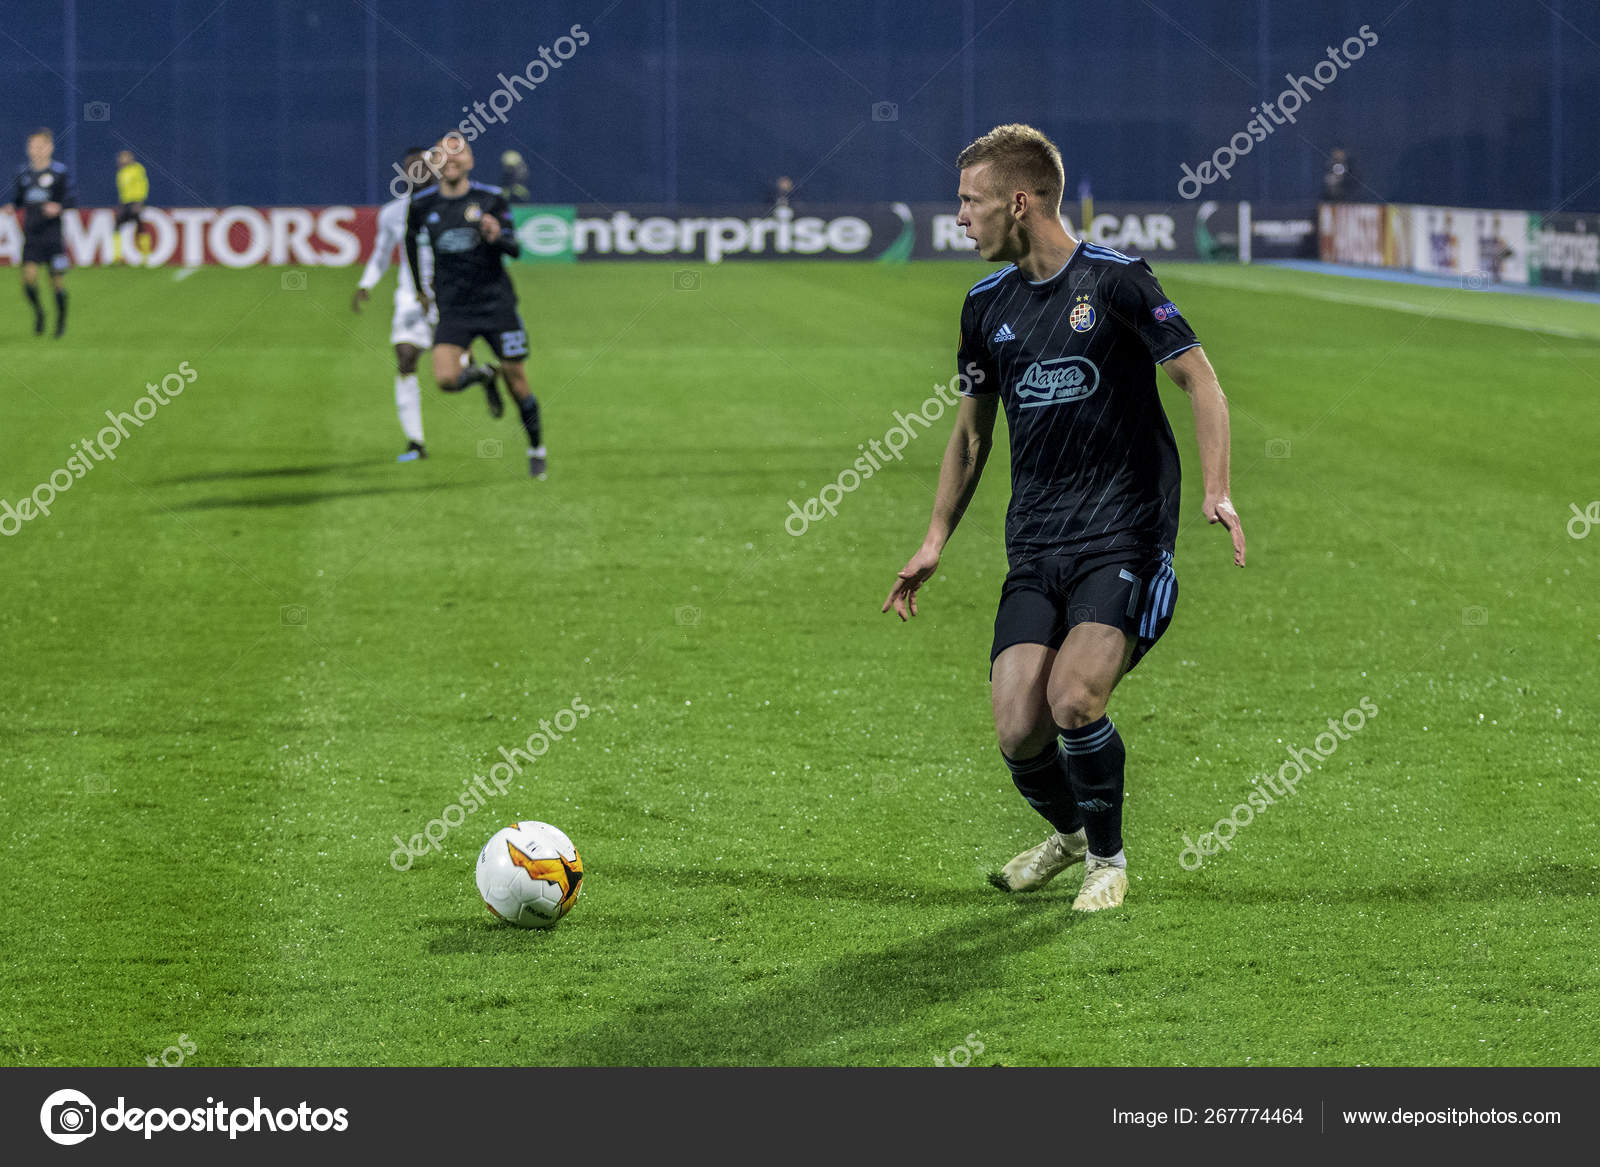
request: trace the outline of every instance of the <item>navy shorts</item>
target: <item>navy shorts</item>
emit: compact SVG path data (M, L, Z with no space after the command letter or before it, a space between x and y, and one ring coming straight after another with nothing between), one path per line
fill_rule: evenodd
M1083 622L1111 625L1136 638L1130 670L1160 638L1172 620L1178 590L1170 552L1157 548L1136 548L1094 553L1079 557L1047 555L1016 567L1005 577L996 618L990 664L1006 649L1020 643L1042 644L1058 650L1072 627Z
M479 337L484 338L498 360L519 362L525 360L529 350L527 333L520 317L514 310L501 315L475 318L442 315L434 331L434 344L469 348L473 340Z
M70 264L64 249L61 230L58 228L25 235L21 261L25 263L34 263L46 266L53 272L58 273L66 271Z

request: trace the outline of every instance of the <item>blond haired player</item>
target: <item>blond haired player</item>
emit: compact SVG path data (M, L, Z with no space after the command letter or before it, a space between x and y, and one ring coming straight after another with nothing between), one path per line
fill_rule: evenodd
M1072 907L1090 912L1118 907L1127 890L1122 818L1125 750L1105 707L1115 686L1165 632L1178 593L1171 560L1178 526L1180 473L1176 444L1156 390L1157 364L1191 399L1204 483L1203 515L1231 532L1235 564L1245 565L1245 538L1229 494L1229 426L1226 400L1200 343L1143 260L1074 237L1059 219L1064 173L1059 152L1044 134L1026 125L1004 125L977 139L959 155L959 222L986 261L1006 263L973 286L962 307L958 365L981 369L961 401L923 544L900 572L881 610L916 616L918 590L931 576L977 485L991 446L994 419L1003 405L1010 437L1012 485L1006 527L1009 572L1002 588L991 651L992 709L1001 752L1021 794L1055 829L1043 843L1015 857L991 881L1009 891L1033 891L1073 864L1085 861L1084 881Z

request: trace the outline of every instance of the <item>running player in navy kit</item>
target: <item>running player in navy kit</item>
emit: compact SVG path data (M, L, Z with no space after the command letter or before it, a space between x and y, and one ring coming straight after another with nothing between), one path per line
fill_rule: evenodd
M1059 218L1064 172L1057 147L1033 127L1006 124L979 138L958 156L960 224L986 260L1011 261L973 286L962 308L959 366L975 365L943 462L930 525L923 545L900 572L882 610L917 615L916 592L930 578L976 487L991 445L994 419L1003 404L1011 439L1012 495L1005 528L1010 571L1002 588L990 660L993 714L1001 751L1020 793L1056 830L1046 841L1017 856L990 880L1008 891L1033 891L1077 861L1087 866L1074 909L1093 912L1121 905L1128 885L1121 829L1125 750L1105 707L1114 687L1166 631L1178 590L1171 564L1178 524L1180 473L1176 446L1156 389L1156 364L1192 399L1205 491L1202 514L1231 532L1235 564L1245 564L1245 538L1229 496L1229 426L1226 400L1200 343L1143 260L1071 236Z
M528 352L528 336L518 312L515 288L503 265L503 257L520 255L520 246L513 231L509 204L499 188L469 181L474 160L470 147L457 135L449 136L428 153L439 160L440 182L412 195L404 238L411 277L425 310L429 295L417 279L418 236L426 230L433 255L433 298L439 313L433 336L433 369L436 382L444 391L458 391L478 382L487 386L492 413L500 403L492 382L498 370L516 401L527 436L530 475L546 478L546 451L543 444L538 401L530 391L523 362ZM499 370L487 365L461 367L474 337L483 336L500 362Z
M69 263L64 247L61 218L63 211L77 207L71 178L65 166L53 159L53 133L42 127L30 135L27 141L28 162L18 170L15 181L13 204L19 216L24 236L21 273L24 292L33 310L35 334L45 333L45 315L38 293L38 268L43 263L50 271L57 311L54 336L60 338L65 331L68 303L65 276Z

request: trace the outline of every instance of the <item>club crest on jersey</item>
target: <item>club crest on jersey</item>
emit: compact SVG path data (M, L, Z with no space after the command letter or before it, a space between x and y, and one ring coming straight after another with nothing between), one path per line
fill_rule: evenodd
M476 222L480 220L482 215L481 209L477 203L473 202L467 204L463 211L463 218L468 222Z
M1097 320L1097 316L1092 305L1088 301L1088 297L1080 295L1069 312L1068 321L1071 328L1077 332L1086 332L1093 328Z
M1040 408L1084 399L1092 395L1099 386L1099 370L1091 361L1079 356L1072 356L1032 362L1016 385L1015 391L1021 409Z

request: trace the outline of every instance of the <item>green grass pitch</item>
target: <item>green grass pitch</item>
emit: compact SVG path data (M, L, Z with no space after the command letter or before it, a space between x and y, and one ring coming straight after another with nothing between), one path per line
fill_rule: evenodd
M0 674L0 1063L140 1066L187 1038L192 1065L746 1064L1593 1064L1600 1007L1596 733L1600 538L1572 538L1567 520L1600 495L1600 326L1594 305L1357 281L1271 269L1168 266L1157 271L1203 339L1233 404L1234 494L1251 542L1248 569L1232 568L1225 535L1201 522L1193 426L1183 396L1162 379L1186 474L1174 627L1111 701L1129 749L1130 894L1124 910L1072 919L1076 872L1035 897L1005 897L983 877L1045 831L1011 787L991 736L986 670L1007 490L1003 436L972 511L908 627L877 609L926 522L949 415L799 538L784 519L951 376L959 302L983 267L747 263L708 268L690 289L666 266L597 265L517 271L552 451L549 482L528 481L514 418L492 423L477 392L445 398L424 378L430 460L397 466L386 284L359 319L346 307L355 272L314 270L297 290L277 270L75 271L72 333L62 342L33 338L16 296L0 342L0 495L14 502L68 460L70 447L186 361L196 380L0 548L4 669ZM583 899L559 929L539 935L495 925L476 897L471 868L483 840L512 818L547 818L573 835L589 869ZM498 796L402 873L389 856L501 756L577 700L591 711ZM1194 839L1365 697L1379 712L1196 872L1179 865L1184 834Z

